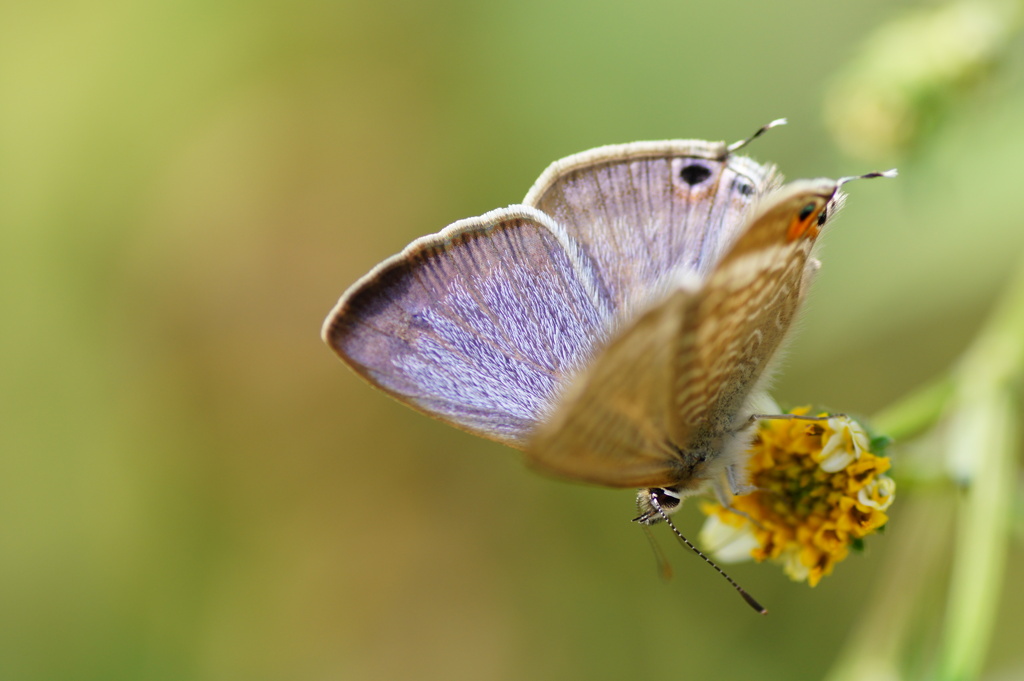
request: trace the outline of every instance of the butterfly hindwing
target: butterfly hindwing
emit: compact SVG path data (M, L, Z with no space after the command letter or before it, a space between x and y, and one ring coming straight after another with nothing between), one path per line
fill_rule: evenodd
M642 142L598 148L557 161L544 172L523 201L553 217L595 262L603 289L623 316L630 316L646 305L651 288L682 267L703 277L737 233L753 201L777 185L774 167L758 164L745 157L731 155L724 144L692 140L656 142Z
M694 351L676 352L673 392L677 406L672 438L683 439L698 426L720 431L737 427L739 411L777 353L804 298L807 277L816 270L808 265L819 227L816 223L819 208L823 208L837 188L830 180L820 185L802 180L789 185L768 198L752 217L749 225L710 275L704 287L694 324ZM813 233L793 234L792 226L809 204L816 208L803 220L813 226Z

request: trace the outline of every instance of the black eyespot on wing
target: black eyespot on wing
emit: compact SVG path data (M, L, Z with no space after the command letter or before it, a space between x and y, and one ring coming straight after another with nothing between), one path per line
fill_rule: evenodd
M754 187L750 183L740 179L734 180L733 189L743 196L751 196L754 192Z
M816 206L814 203L809 203L802 208L799 214L798 219L801 221L807 220L813 212Z
M817 220L817 225L822 226L826 222L828 215L828 207L826 206L820 213Z
M692 163L682 168L680 172L680 177L683 181L692 186L699 184L707 179L711 174L711 170L704 166L696 163Z

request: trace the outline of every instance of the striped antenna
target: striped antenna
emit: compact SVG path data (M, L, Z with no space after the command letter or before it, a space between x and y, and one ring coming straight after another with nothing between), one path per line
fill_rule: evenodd
M743 140L733 143L727 147L727 152L731 154L746 146L769 130L775 127L787 124L787 119L783 118L774 120L758 129L753 135Z

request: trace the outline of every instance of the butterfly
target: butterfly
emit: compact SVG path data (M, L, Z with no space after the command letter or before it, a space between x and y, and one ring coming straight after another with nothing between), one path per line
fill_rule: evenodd
M780 120L738 143L679 140L604 146L556 161L539 178L521 203L453 223L438 233L420 238L372 269L345 292L323 325L323 339L358 375L405 404L468 432L523 450L529 463L541 471L567 479L621 488L639 488L640 522L653 524L678 508L685 496L711 488L724 498L744 490L743 465L767 379L820 264L813 254L817 239L844 201L841 185L852 178L801 180L783 186L775 167L738 155L737 151Z

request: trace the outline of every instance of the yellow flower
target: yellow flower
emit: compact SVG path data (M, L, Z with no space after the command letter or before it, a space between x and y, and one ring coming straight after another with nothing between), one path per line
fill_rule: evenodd
M888 519L885 513L895 496L895 482L884 473L890 468L889 458L871 453L872 442L860 424L844 416L834 416L823 421L773 419L763 421L749 453L748 475L755 492L731 499L732 509L715 502L705 502L701 507L708 518L701 532L701 541L722 563L752 558L760 562L767 559L781 563L787 576L814 586L866 536L884 526ZM807 415L809 408L792 410L792 414Z

